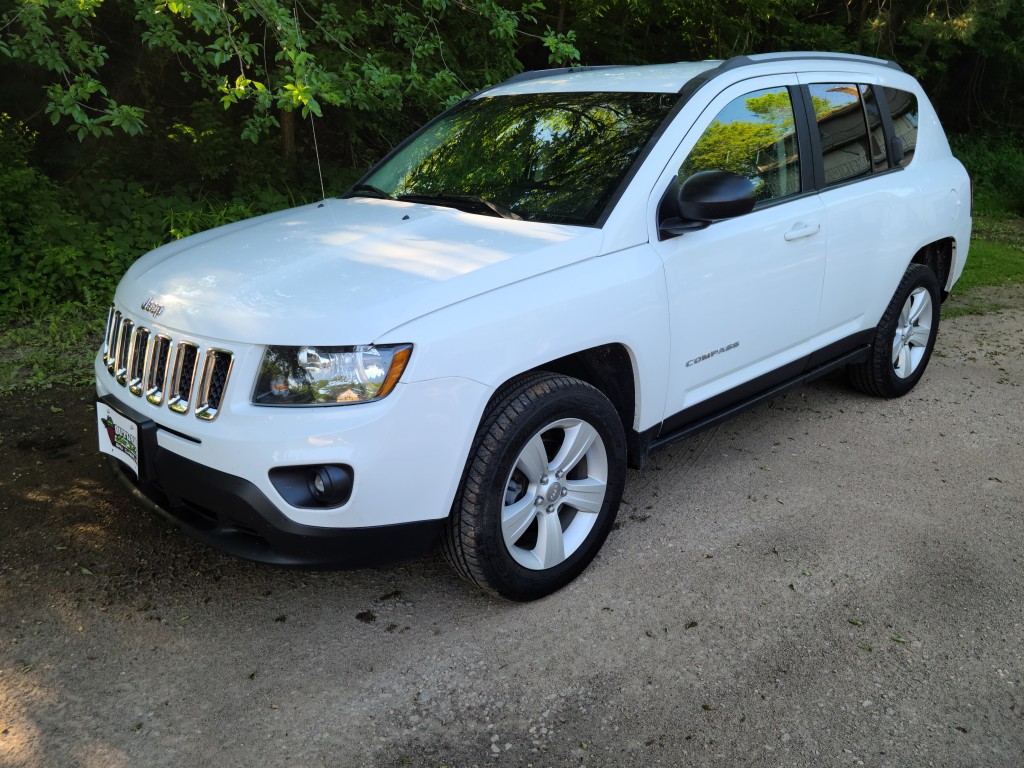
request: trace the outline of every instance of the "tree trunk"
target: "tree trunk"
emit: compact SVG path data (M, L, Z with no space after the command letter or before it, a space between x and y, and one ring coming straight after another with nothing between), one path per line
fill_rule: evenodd
M289 183L296 181L297 172L296 151L296 116L294 111L286 110L279 111L280 119L282 163L281 164L285 180Z
M280 113L280 123L282 143L282 151L284 159L289 166L293 164L296 152L296 135L295 112L288 110L282 110Z
M868 6L869 0L861 0L860 4L859 13L856 30L856 53L863 54L865 29L868 11Z

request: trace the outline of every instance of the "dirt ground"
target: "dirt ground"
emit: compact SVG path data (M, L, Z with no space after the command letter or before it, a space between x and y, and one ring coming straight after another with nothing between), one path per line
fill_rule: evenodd
M452 577L437 556L387 569L343 573L281 570L228 558L187 539L132 502L99 458L90 390L41 390L0 399L0 765L9 768L168 766L857 766L1019 766L1024 764L1024 390L1024 290L997 292L1013 309L943 321L936 354L920 387L898 402L857 395L837 376L785 397L654 457L654 469L630 474L617 528L585 577L545 600L520 606L483 596Z

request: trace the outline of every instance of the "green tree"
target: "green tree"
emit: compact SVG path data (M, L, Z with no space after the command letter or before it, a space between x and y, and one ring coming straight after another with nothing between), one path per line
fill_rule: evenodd
M290 4L278 0L20 0L0 18L0 54L34 68L46 91L46 111L54 125L63 121L78 138L110 136L116 129L133 136L145 130L154 81L166 74L166 61L180 63L179 77L218 97L224 108L246 105L242 136L255 142L269 130L281 128L284 114L321 115L326 107L378 113L382 119L408 108L429 113L479 86L505 78L519 69L515 54L522 38L536 38L549 52L549 60L560 63L579 59L572 34L532 29L543 4L529 1L523 6L507 7L496 0L425 0L409 4L394 0L296 0ZM134 66L141 78L120 77ZM124 45L116 49L105 42L113 38Z
M748 177L756 174L755 162L759 152L772 143L775 134L771 124L748 121L739 121L724 123L716 121L709 126L688 156L679 175L682 180L700 170L716 170L727 171Z

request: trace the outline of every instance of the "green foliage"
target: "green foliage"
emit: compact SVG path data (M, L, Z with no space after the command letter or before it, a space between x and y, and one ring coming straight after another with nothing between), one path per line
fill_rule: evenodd
M951 138L951 144L954 152L971 174L974 187L974 210L980 214L998 216L1015 215L1024 215L1024 139L1018 134L965 134Z
M373 162L425 120L468 94L522 70L552 65L642 63L715 58L771 50L838 50L891 58L922 80L947 128L962 134L952 144L974 178L976 212L1006 214L1024 211L1024 6L1020 0L905 0L897 4L862 0L822 0L811 7L802 0L564 0L546 5L535 0L8 0L0 6L0 102L10 114L0 118L0 320L20 328L51 306L105 306L117 279L138 255L161 243L219 224L297 203L321 193L317 169L322 166L328 195L346 188ZM713 130L743 133L733 138L752 152L734 169L753 176L753 159L765 150L769 126L776 139L790 129L776 97L748 105L760 122L728 119ZM710 166L731 167L720 158L705 158ZM814 104L820 116L829 104Z
M210 229L230 223L296 205L300 202L271 188L258 191L247 200L235 199L224 201L201 198L180 206L170 206L165 209L162 221L164 231L170 239L180 239Z
M18 389L36 387L47 388L57 385L85 386L92 380L92 362L101 341L106 309L74 302L68 302L51 307L43 316L23 320L17 325L0 329L0 395Z
M34 312L51 303L69 301L93 302L95 296L109 294L114 277L125 270L138 255L160 242L160 217L149 198L136 186L126 188L122 181L97 185L85 207L104 216L99 219L90 216L68 190L59 187L30 167L16 149L19 142L8 140L8 135L20 132L7 124L0 145L16 159L0 168L0 215L5 225L0 240L0 291L7 297L0 311L0 319Z
M224 109L245 105L240 137L254 142L281 125L282 111L322 117L328 108L393 113L410 107L428 114L473 87L503 79L520 69L515 53L522 39L533 39L547 50L549 63L578 62L574 33L540 26L536 15L545 7L534 0L517 9L493 0L423 0L417 4L394 0L306 0L301 4L276 0L105 0L18 0L18 9L0 16L0 54L47 71L45 110L54 125L63 121L77 138L110 136L115 129L134 136L148 127L144 119L155 105L139 103L139 93L123 89L115 98L109 71L120 64L107 45L109 29L124 24L130 14L130 32L144 47L131 46L140 60L148 54L178 63L182 79L195 83L203 93L216 95Z
M120 276L137 257L158 245L208 228L291 205L298 201L273 189L258 190L247 198L223 202L201 196L195 199L179 187L158 196L147 192L138 183L100 179L80 188L59 186L30 165L29 159L35 135L6 115L0 115L0 291L5 297L0 316L4 323L46 312L49 307L76 301L90 307L106 305Z
M18 11L5 13L0 19L0 27L5 31L0 44L0 54L40 67L56 76L56 81L46 84L47 102L45 111L54 125L67 117L70 121L69 129L81 140L87 135L110 136L116 127L129 135L137 135L145 126L142 109L122 104L110 96L107 88L99 78L100 71L109 59L108 48L91 34L93 20L103 0L34 0L18 3Z
M74 246L84 222L68 212L68 196L52 182L29 164L28 159L34 139L33 133L6 115L0 115L0 243L0 293L6 297L0 315L7 317L29 309L50 297L59 296L65 282L74 283L95 267L95 254L86 254ZM84 292L94 286L82 285Z

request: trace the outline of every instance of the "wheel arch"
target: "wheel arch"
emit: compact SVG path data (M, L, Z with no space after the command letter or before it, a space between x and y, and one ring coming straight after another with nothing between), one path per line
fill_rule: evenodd
M392 330L374 343L412 342L415 350L405 377L410 383L454 376L478 382L491 390L488 401L482 401L473 419L477 424L508 384L532 372L543 371L571 376L594 386L608 398L618 414L630 446L647 444L636 440L637 430L655 430L662 422L667 378L670 321L662 261L648 245L590 260L503 287L444 308ZM630 466L643 451L629 451Z
M920 248L911 260L911 264L921 264L930 268L936 274L941 290L942 301L945 301L949 294L947 287L956 247L955 238L947 237L930 243Z
M539 364L530 369L510 378L495 390L494 398L512 381L530 373L547 372L567 375L585 382L600 391L612 404L618 415L627 439L627 465L634 468L641 467L646 453L645 446L635 428L638 407L637 396L638 390L636 361L627 345L620 343L609 343L568 354Z
M940 321L939 297L942 291L938 278L930 265L916 261L909 265L877 327L871 350L865 359L849 367L850 380L854 387L867 394L887 398L901 397L913 389L924 373L934 348ZM925 291L936 298L918 306L931 308L931 318L922 317L911 309L914 292ZM927 334L927 340L923 345L917 333L918 323ZM924 352L915 362L912 351L915 347Z

